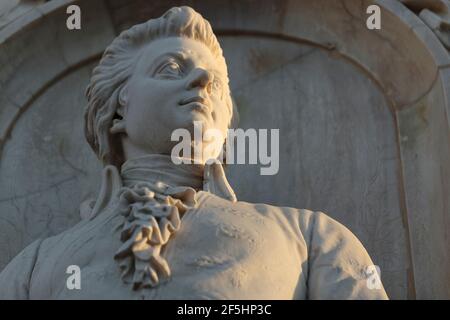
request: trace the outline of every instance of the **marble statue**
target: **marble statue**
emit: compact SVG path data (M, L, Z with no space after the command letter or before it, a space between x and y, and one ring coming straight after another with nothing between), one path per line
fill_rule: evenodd
M370 287L367 270L374 265L360 241L345 227L322 212L238 201L226 178L222 164L214 162L175 165L170 155L174 144L170 138L172 131L178 128L192 129L193 121L199 121L207 128L214 128L224 132L235 124L237 116L228 84L227 66L220 46L208 22L190 7L175 7L160 17L135 26L119 35L105 51L99 64L94 70L87 91L88 103L85 114L85 132L87 140L104 165L101 188L97 200L81 205L82 221L67 231L49 238L36 240L11 261L0 275L0 298L5 299L388 299L382 285ZM69 266L78 266L80 271L80 288L71 288L67 283ZM203 160L217 158L221 145L212 149Z

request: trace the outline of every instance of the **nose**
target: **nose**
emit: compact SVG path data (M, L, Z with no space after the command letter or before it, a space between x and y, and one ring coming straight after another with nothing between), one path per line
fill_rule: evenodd
M208 92L209 90L210 84L212 83L213 79L213 74L209 71L202 68L197 68L193 70L192 71L187 81L186 88L187 90L199 87L202 88L206 88Z

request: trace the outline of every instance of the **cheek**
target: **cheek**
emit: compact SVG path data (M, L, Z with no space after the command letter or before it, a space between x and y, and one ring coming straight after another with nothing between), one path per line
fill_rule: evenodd
M145 105L145 106L158 108L161 103L170 103L172 95L177 91L178 86L175 82L167 81L161 81L150 79L143 79L134 86L133 89L130 89L130 101L131 99L137 104Z
M176 100L177 85L174 83L166 81L160 81L149 79L141 79L129 92L129 99L127 115L136 122L150 122L154 125L162 123L161 121L167 120L165 114L171 110Z
M144 102L146 101L141 101L134 99L130 99L127 107L126 120L127 131L139 133L139 131L145 129L146 125L153 122L158 115L158 113L152 108L150 104Z
M227 129L231 119L231 114L227 105L223 101L219 101L214 103L215 106L214 111L214 127L222 131L226 132Z

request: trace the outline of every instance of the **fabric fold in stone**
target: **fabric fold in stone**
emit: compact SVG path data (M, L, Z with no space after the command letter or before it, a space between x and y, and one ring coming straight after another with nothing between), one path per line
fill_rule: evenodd
M169 264L161 254L163 247L169 240L172 234L179 230L182 216L189 208L195 207L195 190L189 187L183 191L168 187L162 193L161 187L150 183L139 183L131 187L124 187L119 193L119 211L124 216L124 220L119 227L121 229L120 238L123 243L114 256L120 267L122 279L127 283L132 283L134 290L154 287L171 276Z
M209 165L187 164L177 165L172 162L170 156L160 155L150 155L126 161L122 166L121 175L123 186L117 193L118 200L116 210L125 218L118 226L122 243L121 247L115 252L114 258L118 263L123 281L132 285L134 290L146 288L154 288L171 277L170 267L163 255L164 248L173 234L177 232L180 228L182 216L189 210L197 207L196 196L197 192L203 189L229 200L236 201L234 193L227 181L222 167L218 168L216 163Z

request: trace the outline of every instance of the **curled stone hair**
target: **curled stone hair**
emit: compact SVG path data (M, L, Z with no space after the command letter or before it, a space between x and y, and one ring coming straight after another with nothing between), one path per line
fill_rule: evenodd
M93 71L91 79L86 91L88 103L85 112L85 125L84 130L87 141L104 165L111 164L118 166L123 162L121 144L117 136L110 133L110 129L117 114L116 111L119 105L119 98L120 92L131 75L138 57L139 50L152 41L157 39L169 37L185 37L199 41L206 45L219 63L223 66L223 70L227 70L221 47L208 21L190 7L184 6L172 8L159 18L149 20L144 23L136 25L120 34L106 49L98 65ZM226 95L227 103L234 118L232 122L236 121L237 114L233 111L233 103L227 83L226 88ZM227 81L229 76L225 74Z

